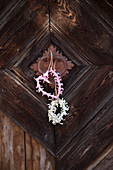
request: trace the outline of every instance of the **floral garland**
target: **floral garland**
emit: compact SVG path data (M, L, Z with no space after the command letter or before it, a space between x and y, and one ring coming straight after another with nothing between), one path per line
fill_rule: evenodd
M37 78L33 78L36 80L37 83L36 90L37 88L36 92L41 92L43 96L44 95L45 95L49 98L53 98L49 100L52 100L50 104L48 104L48 109L49 107L48 111L49 123L51 120L53 125L59 124L58 123L62 125L63 124L62 121L66 120L62 117L68 115L69 108L68 104L63 98L61 99L58 97L63 93L64 89L62 88L63 84L64 83L61 83L62 80L60 74L56 72L55 68L53 71L51 64L52 64L52 53L51 55L51 61L47 71ZM47 83L50 83L49 79L49 75L53 75L55 83L55 94L52 94L45 91L44 90L43 86L39 83L42 81ZM57 114L56 112L58 111L58 107L62 108L61 109L59 113Z

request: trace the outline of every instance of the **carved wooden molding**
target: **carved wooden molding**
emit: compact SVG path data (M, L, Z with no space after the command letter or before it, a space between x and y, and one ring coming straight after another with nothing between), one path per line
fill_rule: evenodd
M36 75L38 75L38 76L47 71L50 61L50 49L53 55L53 63L56 63L55 66L56 71L60 73L62 78L66 77L69 73L68 69L69 70L71 70L74 65L71 61L67 61L69 60L61 54L63 53L61 53L55 49L57 48L52 45L51 44L47 51L44 52L42 57L38 58L35 63L33 63L30 67L31 69L35 71Z
M39 76L40 75L46 72L48 69L50 62L51 58L50 55L50 51L52 52L53 58L53 66L51 67L55 67L52 69L56 69L56 71L60 73L62 78L64 79L69 74L69 70L71 70L74 65L71 61L67 61L69 60L61 54L63 53L61 53L55 49L57 48L52 45L51 44L47 51L44 52L42 57L38 58L35 63L33 63L30 67L33 71L34 69L35 74ZM54 88L54 81L53 77L50 77L50 81L52 83L48 85L52 88Z

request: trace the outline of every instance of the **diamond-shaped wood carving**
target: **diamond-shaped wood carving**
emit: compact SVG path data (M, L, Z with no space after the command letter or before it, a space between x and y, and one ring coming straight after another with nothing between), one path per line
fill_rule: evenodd
M7 115L39 142L52 154L53 154L56 160L56 169L61 170L81 169L80 170L88 168L91 164L113 141L113 59L113 37L112 20L113 14L109 13L112 11L111 1L107 0L96 2L87 0L83 1L77 0L70 1L66 0L50 0L49 2L46 0L41 0L7 1L7 3L2 0L2 3L0 15L0 83L0 106L3 112ZM47 98L35 92L35 82L33 78L35 75L34 71L30 69L31 64L35 63L36 59L43 56L44 51L48 49L51 44L67 58L74 63L74 66L67 77L63 81L65 90L63 95L70 105L70 111L63 125L58 125L54 126L48 122L47 111ZM103 7L111 11L103 13Z

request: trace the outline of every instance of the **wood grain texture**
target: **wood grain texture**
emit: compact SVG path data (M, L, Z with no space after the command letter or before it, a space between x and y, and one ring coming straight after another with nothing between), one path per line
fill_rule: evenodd
M17 3L17 1L13 2L11 1L13 0L1 0L0 7L0 19L2 14L3 16L3 13L6 13L4 12L6 8L10 6L11 8L12 4L13 4L13 5Z
M97 0L99 1L91 0L86 0L87 3L93 8L96 13L100 15L100 16L104 21L102 22L107 22L112 28L113 26L113 1L111 0Z
M113 144L111 144L100 156L96 159L97 160L93 162L87 169L88 170L93 170L91 169L96 170L112 170L113 168Z
M75 48L73 44L69 39L61 30L59 31L56 25L51 22L50 21L52 29L51 30L51 37L52 43L56 46L58 46L58 49L64 53L66 57L67 57L72 61L78 66L82 66L91 65L93 64L86 58L88 57L84 55L86 54L84 54L79 50L79 46L78 48Z
M34 0L32 1L28 0L24 0L22 1L20 0L16 2L14 1L9 2L12 4L8 5L8 1L7 0L7 5L4 5L4 2L1 8L3 8L3 10L1 14L0 23L0 60L1 60L0 64L0 68L2 68L6 67L7 63L9 66L11 61L12 60L22 54L22 52L26 53L25 52L28 47L37 36L38 32L39 32L45 28L43 27L49 24L48 7L48 1L44 0L44 1L39 0L39 1Z
M48 153L45 148L40 145L42 144L40 144L26 133L26 164L27 170L55 170L55 164L53 156Z
M103 170L101 169L106 170L108 169L111 170L113 169L113 149L99 164L93 169L96 170Z
M55 148L54 139L54 127L48 122L47 111L47 106L46 106L37 98L25 87L23 83L18 80L17 79L15 76L8 71L0 71L0 76L1 80L0 87L0 100L1 98L0 106L1 108L4 112L6 114L12 119L26 131L44 146L53 154Z
M112 143L113 139L113 115L113 96L98 112L98 113L90 123L86 125L82 131L77 135L57 157L57 161L56 164L57 168L56 169L64 170L66 169L70 170L81 169L86 169L102 152Z
M87 123L91 121L93 118L98 112L113 96L113 82L111 76L113 72L113 66L96 66L89 68L83 76L79 79L74 77L74 73L70 80L68 79L69 83L70 82L64 95L64 97L69 103L70 109L69 114L66 118L66 121L63 126L59 125L58 124L55 128L55 134L57 153L61 152L62 149L72 140L74 136L79 135L80 131L85 127Z
M113 53L112 49L113 43L113 33L110 28L106 26L95 14L84 1L80 1L76 0L72 1L64 0L66 1L60 0L51 0L51 6L50 10L51 22L50 21L51 27L51 32L56 35L56 34L60 34L60 36L63 40L65 37L72 43L71 48L73 45L73 50L75 47L75 52L77 51L78 54L81 54L82 58L84 58L87 62L87 60L93 64L98 65L109 64L113 64Z
M36 91L35 93L36 89L35 86L36 84L34 79L35 75L34 71L30 69L31 64L34 63L37 58L42 56L44 51L49 47L51 42L50 39L50 35L48 31L49 30L47 30L42 33L41 31L41 34L31 45L25 54L26 55L22 55L19 59L16 59L14 63L13 61L10 67L10 71L11 69L24 83L30 87L30 90L31 88L37 97ZM47 100L39 94L42 101L46 101L47 104Z
M53 156L40 144L26 133L19 127L10 119L0 110L0 170L25 170L27 167L27 170L54 170L55 168L55 162Z
M54 158L39 144L40 142L52 155L56 156L56 170L65 170L86 169L100 156L113 141L113 57L113 28L112 30L113 24L112 18L113 2L110 0L99 0L98 2L86 0L49 0L37 0L22 0L17 1L9 0L2 0L0 6L0 80L0 109L13 120L34 138L32 139L28 134L24 136L25 157L26 159L24 168L29 170L42 169L54 169ZM64 82L64 89L65 89L63 97L69 102L70 108L69 115L67 116L63 126L58 125L54 128L48 121L47 112L47 99L39 94L35 93L35 83L33 80L34 74L30 69L30 65L48 48L51 43L57 46L58 50L62 52L65 56L75 63L75 67L71 70L70 74ZM8 166L12 167L14 163L9 163L12 161L12 157L11 143L9 141L10 148L8 148L11 152L7 157ZM6 132L12 134L12 130L6 129ZM5 137L1 135L0 143ZM3 146L1 150L5 156L5 153ZM2 160L2 167L6 168L4 163ZM109 162L104 166L108 168L107 164L113 165ZM104 163L99 165L102 169ZM4 159L0 154L0 160ZM108 158L112 160L112 156ZM7 126L5 121L4 124ZM38 143L34 139L38 141Z
M24 134L23 130L22 130L13 122L0 110L0 170L25 170L25 157L24 140Z

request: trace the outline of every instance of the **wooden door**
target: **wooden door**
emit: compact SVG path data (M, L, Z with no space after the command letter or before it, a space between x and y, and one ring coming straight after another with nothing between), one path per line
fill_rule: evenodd
M9 117L21 127L24 131L29 133L32 137L46 148L54 157L57 170L69 170L101 168L106 169L113 169L112 159L113 125L113 28L113 2L110 0L98 0L98 3L93 0L32 0L15 0L17 1L9 0L1 0L0 9L0 107L3 113ZM63 95L70 105L70 111L63 125L58 125L54 126L48 122L47 111L47 98L35 93L35 82L33 78L35 74L30 68L31 64L34 63L37 58L41 57L44 51L47 50L50 45L51 44L65 56L74 63L74 67L70 72L68 76L64 81L64 86L65 90ZM109 159L110 160L104 166L104 162Z

